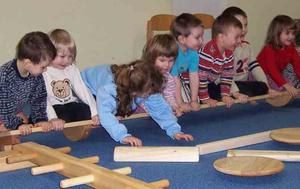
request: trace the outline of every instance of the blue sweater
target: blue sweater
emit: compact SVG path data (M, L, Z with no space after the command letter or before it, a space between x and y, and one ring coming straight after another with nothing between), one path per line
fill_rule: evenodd
M117 112L117 103L116 98L117 94L116 90L116 86L114 82L114 78L109 65L100 65L83 71L81 74L84 81L87 86L96 97L98 114L99 114L101 124L115 141L120 142L127 136L132 136L128 132L125 126L119 122L115 115ZM161 94L153 94L146 98L135 98L131 108L134 109L141 103L143 103L150 116L158 123L160 127L166 131L169 136L173 138L175 134L180 133L181 131L181 127L177 122L177 118L173 114L171 109L164 99Z
M31 117L34 124L40 121L46 121L47 119L46 109L47 95L45 84L42 75L36 77L30 75L27 77L22 77L19 72L17 68L17 60L13 60L5 64L0 67L0 119L4 124L6 128L11 129L17 129L18 126L22 124L22 119L16 116L17 113L23 111L25 104L31 104Z

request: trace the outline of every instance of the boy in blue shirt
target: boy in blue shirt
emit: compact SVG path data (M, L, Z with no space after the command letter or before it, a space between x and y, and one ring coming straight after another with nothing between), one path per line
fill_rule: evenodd
M198 74L198 69L199 57L197 52L200 48L202 43L204 30L202 22L193 15L188 13L184 13L176 17L172 24L170 29L172 34L176 40L179 48L177 57L171 71L171 75L174 77L176 85L176 100L181 109L185 112L192 110L196 111L200 109L200 106L197 100L198 98L199 79ZM181 85L180 76L183 77L186 82L189 83L190 95L188 92L187 96L189 103L183 102L181 92Z

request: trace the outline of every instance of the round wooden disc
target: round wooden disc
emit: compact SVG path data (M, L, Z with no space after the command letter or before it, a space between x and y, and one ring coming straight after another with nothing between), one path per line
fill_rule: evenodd
M90 135L92 128L91 130L91 125L87 125L83 126L67 128L64 129L63 132L66 138L72 141L77 141L82 140L86 138Z
M262 176L275 174L281 172L284 168L284 164L280 161L275 159L263 157L257 157L243 156L241 157L228 157L216 160L214 163L214 168L219 171L223 173L238 176Z
M300 128L285 128L281 129L275 130L270 133L270 138L271 138L276 141L286 143L299 145L300 143Z
M281 107L286 105L292 100L292 96L290 95L282 95L284 96L280 96L273 98L268 98L267 97L266 102L275 107Z

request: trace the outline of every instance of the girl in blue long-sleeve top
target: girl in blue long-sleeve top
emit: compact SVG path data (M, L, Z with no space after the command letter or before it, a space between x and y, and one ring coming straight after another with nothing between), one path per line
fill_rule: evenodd
M150 116L158 123L161 128L165 130L168 135L174 139L179 140L183 139L187 141L194 140L191 135L182 133L181 128L172 112L171 107L166 102L160 93L161 93L164 81L163 76L150 65L143 62L143 61L138 60L129 64L123 65L102 65L87 69L81 73L85 83L94 95L96 96L97 108L101 124L115 141L134 146L141 146L142 144L141 140L129 134L125 126L119 122L116 116L129 116L136 108L142 102Z

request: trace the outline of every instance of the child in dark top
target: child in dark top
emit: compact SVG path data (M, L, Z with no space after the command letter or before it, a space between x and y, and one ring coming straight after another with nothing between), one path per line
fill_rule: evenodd
M10 61L0 67L0 122L0 132L8 130L17 129L21 132L21 135L26 135L31 133L31 128L33 125L28 123L22 112L26 103L31 105L31 112L30 116L32 123L36 126L42 127L44 131L50 131L55 123L55 121L52 123L47 121L46 107L47 101L47 94L44 81L41 74L45 71L50 61L54 59L56 55L56 50L47 34L40 32L32 32L25 35L18 44L16 50L16 59ZM0 140L7 141L0 144L3 145L10 143L10 137L2 138Z
M299 95L299 93L296 88L300 87L296 85L300 79L300 58L295 47L294 41L295 37L296 25L293 19L288 16L284 15L278 15L272 20L268 30L267 37L265 43L265 45L259 54L257 58L260 65L263 69L267 76L270 87L278 91L282 91L286 90L289 94L295 98ZM292 65L294 72L290 74L296 76L294 81L290 81L290 76L285 74L286 69L288 64Z

